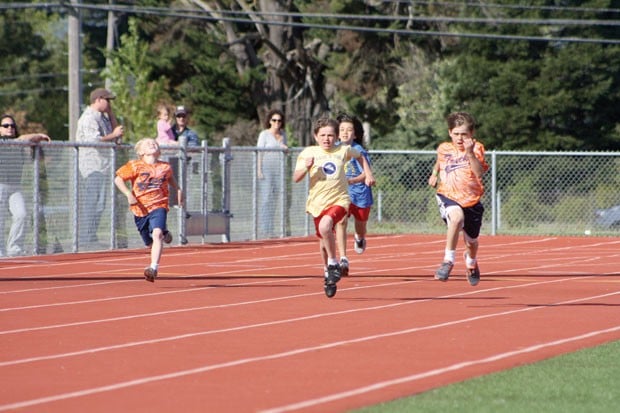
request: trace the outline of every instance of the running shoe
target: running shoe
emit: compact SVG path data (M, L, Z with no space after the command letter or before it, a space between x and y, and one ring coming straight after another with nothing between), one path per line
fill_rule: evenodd
M366 240L365 238L359 239L355 238L354 243L354 249L356 253L361 254L365 251L366 247Z
M435 279L442 281L447 281L449 277L451 271L453 267L454 266L452 262L447 261L442 263L435 273Z
M169 231L165 231L164 234L163 239L164 243L169 244L173 241L173 239L172 235Z
M480 279L480 271L477 262L476 262L475 266L476 267L472 268L467 267L466 272L466 276L468 281L471 286L475 286L479 283ZM465 262L467 262L468 255L465 251L464 256Z
M341 275L341 269L339 264L334 264L336 265L328 265L328 271L327 269L328 274L325 282L326 282L327 285L331 285L335 284L340 281Z
M345 257L341 257L339 265L340 265L341 277L347 277L349 274L349 262L347 258Z
M146 267L144 271L144 275L147 281L151 282L155 282L154 281L157 276L157 270L150 267Z
M324 290L327 297L330 298L334 297L337 291L337 283L341 277L341 270L339 264L334 265L329 265L327 270L327 274L325 278Z

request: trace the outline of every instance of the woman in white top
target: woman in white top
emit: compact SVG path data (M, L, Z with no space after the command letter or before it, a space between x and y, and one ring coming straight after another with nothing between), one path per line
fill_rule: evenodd
M259 180L259 238L264 237L268 238L276 236L274 232L274 215L278 204L278 200L282 195L280 184L282 177L282 166L285 159L283 151L262 151L258 153L257 173ZM266 119L266 129L261 132L258 138L257 147L263 149L288 149L285 129L285 122L284 113L276 108L268 112Z

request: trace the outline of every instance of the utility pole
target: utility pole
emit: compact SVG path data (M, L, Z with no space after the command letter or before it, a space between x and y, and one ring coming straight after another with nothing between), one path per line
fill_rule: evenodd
M81 68L82 64L81 33L81 21L79 8L75 7L80 4L80 0L71 0L72 7L69 7L68 30L68 43L69 59L68 82L69 88L68 93L69 105L68 103L69 111L68 117L69 123L69 141L75 141L78 120L81 112L82 100L82 85Z
M114 50L115 43L116 27L116 16L111 7L108 13L107 34L106 49L108 53ZM111 90L111 79L107 78L106 77L105 84L106 89ZM106 59L106 67L110 67L111 63L109 56ZM109 5L112 6L115 4L115 0L109 0Z

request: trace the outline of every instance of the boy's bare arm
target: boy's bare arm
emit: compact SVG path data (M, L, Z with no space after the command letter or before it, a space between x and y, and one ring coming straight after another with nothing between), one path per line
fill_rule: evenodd
M431 174L428 179L428 183L431 187L435 187L437 185L439 170L439 163L438 159L437 159L433 167Z
M484 169L481 163L476 156L474 151L476 143L476 140L473 138L466 138L462 141L465 148L467 158L469 162L471 169L477 177L477 178L481 179L484 173Z
M137 203L137 200L130 189L127 186L124 180L118 176L115 176L114 181L114 182L116 186L127 198L129 205L133 205Z
M294 182L298 182L302 180L305 176L307 172L309 172L312 167L314 163L314 157L310 157L305 159L305 163L306 169L299 169L294 171L293 178Z
M371 166L363 155L361 155L358 159L360 162L363 168L365 176L365 181L364 181L367 186L373 186L376 182L376 181L372 172Z

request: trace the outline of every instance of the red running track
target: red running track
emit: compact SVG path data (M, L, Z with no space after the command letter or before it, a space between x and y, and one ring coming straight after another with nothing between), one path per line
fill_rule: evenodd
M427 235L370 236L365 254L349 253L351 275L340 282L337 295L330 300L323 295L322 271L316 238L166 248L156 283L145 282L141 274L149 259L145 251L130 250L87 254L70 254L0 260L0 411L55 412L341 412L417 393L474 377L620 339L620 238L482 237L479 259L483 279L476 288L465 282L463 262L458 262L448 283L433 280L433 274L443 255L443 237Z

